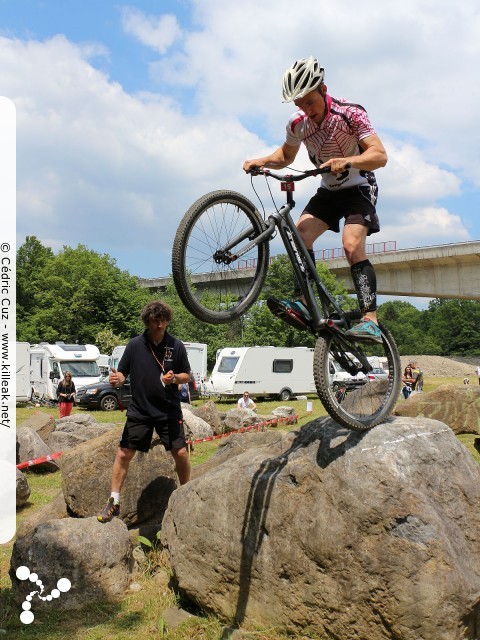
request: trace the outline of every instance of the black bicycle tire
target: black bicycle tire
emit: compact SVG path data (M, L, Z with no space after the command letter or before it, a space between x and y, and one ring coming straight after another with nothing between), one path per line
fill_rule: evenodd
M402 378L400 356L391 332L380 322L379 327L382 333L384 354L388 358L389 376L387 384L388 395L378 410L369 416L362 417L354 416L345 409L345 403L340 404L335 400L333 391L329 383L328 371L329 363L329 355L332 343L335 339L331 332L321 334L317 340L314 353L314 380L318 395L325 409L334 420L343 426L356 431L365 431L384 422L394 411L401 389ZM365 387L371 383L367 382Z
M251 201L241 194L234 191L224 190L217 190L206 194L195 201L186 213L180 223L175 236L172 253L172 276L178 295L187 309L200 320L212 324L222 324L231 322L242 316L257 300L263 287L267 273L269 261L269 245L268 241L261 243L258 247L258 257L255 274L249 290L235 307L218 311L213 310L203 306L195 296L190 286L189 277L186 261L186 254L189 238L197 220L213 205L232 204L242 210L250 220L253 226L255 235L259 235L266 227L265 222Z

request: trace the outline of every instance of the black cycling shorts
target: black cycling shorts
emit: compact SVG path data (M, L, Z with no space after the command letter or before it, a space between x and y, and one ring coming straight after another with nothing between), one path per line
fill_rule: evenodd
M183 420L180 418L171 418L161 421L149 422L131 417L127 417L127 419L119 445L122 448L131 449L142 452L148 452L153 436L153 431L155 430L166 450L169 451L173 449L177 450L186 447L186 443Z
M324 188L319 188L316 193L310 200L303 211L312 215L326 223L333 232L340 232L339 223L341 219L345 217L345 224L358 224L368 227L368 236L381 230L375 206L376 196L376 189L373 194L369 186L358 186L334 191Z

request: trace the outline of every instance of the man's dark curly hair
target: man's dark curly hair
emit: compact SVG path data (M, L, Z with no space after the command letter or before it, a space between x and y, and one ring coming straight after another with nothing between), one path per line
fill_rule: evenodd
M173 312L170 306L160 300L156 300L148 303L143 309L140 316L145 326L148 327L150 319L160 320L164 320L168 323L170 323L173 316Z

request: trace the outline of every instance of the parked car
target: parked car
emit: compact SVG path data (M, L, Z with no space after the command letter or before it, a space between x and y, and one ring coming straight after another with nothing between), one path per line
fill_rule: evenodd
M389 376L389 372L382 368L373 368L367 375L368 380L371 381L387 380Z
M105 376L100 382L84 386L77 390L75 398L75 404L81 408L90 409L98 409L106 411L112 411L118 409L120 405L126 409L131 399L131 395L130 382L127 380L119 389L112 387L108 380L108 376Z
M106 376L97 383L84 386L77 391L75 398L75 404L81 408L90 409L99 409L105 411L112 411L120 408L127 408L131 400L131 391L129 379L119 388L115 388L110 385L108 376ZM199 392L195 380L189 382L190 397L192 401L199 398Z

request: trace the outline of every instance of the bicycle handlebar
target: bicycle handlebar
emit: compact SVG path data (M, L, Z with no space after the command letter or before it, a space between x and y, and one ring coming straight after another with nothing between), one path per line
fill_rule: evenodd
M329 166L324 168L318 168L311 170L304 171L297 175L287 174L282 175L273 173L268 169L262 168L257 168L249 170L245 173L252 175L252 176L263 175L267 177L271 177L280 181L287 182L293 182L300 181L308 177L311 177L326 173L332 172ZM345 169L349 169L351 165L348 163Z

